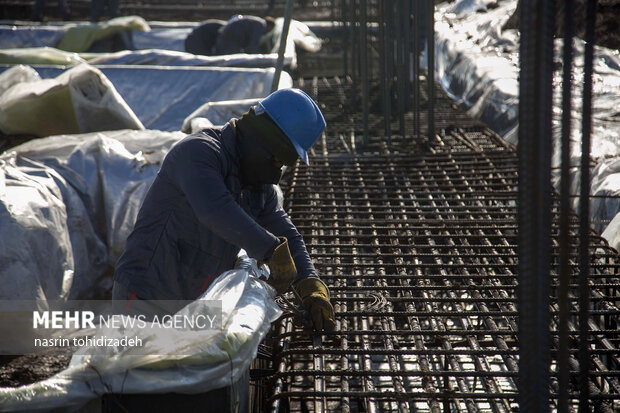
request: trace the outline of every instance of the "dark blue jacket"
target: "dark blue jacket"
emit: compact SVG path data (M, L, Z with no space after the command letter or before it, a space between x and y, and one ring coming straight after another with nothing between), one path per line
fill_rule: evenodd
M266 31L267 25L264 19L254 16L239 16L228 21L226 25L222 27L217 37L214 49L214 54L221 55L239 53L259 53L259 41Z
M233 267L240 248L245 249L250 257L264 260L278 242L277 236L286 236L299 274L298 280L316 274L302 238L284 210L277 186L242 187L239 176L238 130L232 120L221 129L208 129L186 137L170 149L142 204L133 230L127 240L125 250L117 264L114 279L144 299L195 299L221 273Z
M227 23L221 20L211 19L201 23L198 27L194 28L184 41L185 51L190 53L204 55L212 55L219 29Z

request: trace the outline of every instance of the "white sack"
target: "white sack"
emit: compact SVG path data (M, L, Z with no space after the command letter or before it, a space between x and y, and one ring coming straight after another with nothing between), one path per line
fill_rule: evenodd
M16 84L0 96L0 131L6 134L27 134L41 137L66 133L83 133L103 130L126 129L144 129L143 125L127 105L109 80L97 68L84 64L70 69L53 79Z

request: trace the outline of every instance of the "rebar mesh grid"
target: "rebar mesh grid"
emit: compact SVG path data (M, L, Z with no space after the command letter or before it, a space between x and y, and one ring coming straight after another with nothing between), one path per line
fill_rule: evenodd
M471 127L467 129L451 126L425 147L417 144L408 136L388 147L382 137L371 138L368 147L361 148L355 135L348 141L340 134L328 135L317 143L309 166L299 166L290 171L285 186L285 207L303 236L319 274L330 287L337 320L337 332L311 336L299 326L293 314L287 314L276 324L268 341L274 357L274 373L265 386L263 411L403 412L408 411L512 411L517 408L518 343L517 278L517 153L484 128ZM620 410L620 369L618 324L620 299L618 254L593 232L590 303L591 404L600 411ZM577 248L570 258L575 280L571 283L570 320L571 408L577 408L578 329ZM557 223L558 207L556 199L553 205L554 225L552 321L552 354L555 360L558 344L557 260ZM334 78L308 89L322 105L327 118L338 116L330 110ZM550 404L556 404L557 385L555 361L551 367L552 383ZM571 232L577 243L577 216L571 218ZM450 122L450 111L445 111L446 122Z
M332 290L339 331L325 336L322 344L308 338L295 327L291 316L286 316L274 331L280 359L272 401L274 407L304 412L303 403L314 403L314 411L390 411L438 409L508 411L515 407L517 362L516 257L515 189L517 182L515 152L505 150L493 152L466 152L418 156L395 155L334 159L315 155L310 166L293 171L286 207L304 237L318 271ZM605 404L604 400L620 398L617 319L620 290L617 255L600 240L593 248L592 302L594 307L591 323L593 364L598 368L592 379L593 399Z

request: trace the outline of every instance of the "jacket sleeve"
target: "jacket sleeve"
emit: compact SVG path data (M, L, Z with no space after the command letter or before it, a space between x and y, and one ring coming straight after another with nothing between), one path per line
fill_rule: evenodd
M195 139L181 143L170 151L165 162L170 162L169 168L165 168L169 176L163 176L175 184L184 195L201 223L223 239L232 244L244 249L250 257L257 259L264 259L270 254L278 243L278 238L262 227L239 206L225 184L222 161L218 154L221 148L207 140Z
M259 224L277 236L285 236L288 240L290 250L298 272L298 277L296 282L308 277L318 277L316 270L313 265L305 244L302 237L282 207L279 197L279 189L272 185L271 188L267 193L267 197L264 210L257 218Z

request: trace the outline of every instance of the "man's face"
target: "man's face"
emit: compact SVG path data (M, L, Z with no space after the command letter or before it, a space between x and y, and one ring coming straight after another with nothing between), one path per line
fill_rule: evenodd
M243 137L241 144L241 176L244 183L249 185L270 184L276 184L280 181L283 171L283 164L264 147L251 138Z

